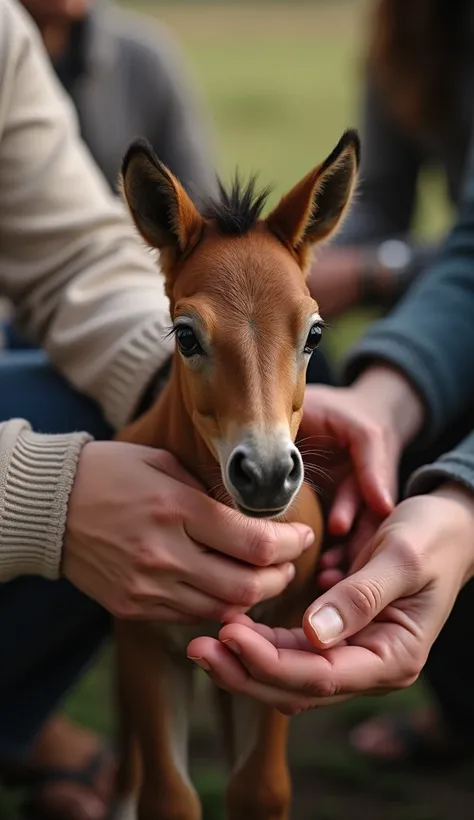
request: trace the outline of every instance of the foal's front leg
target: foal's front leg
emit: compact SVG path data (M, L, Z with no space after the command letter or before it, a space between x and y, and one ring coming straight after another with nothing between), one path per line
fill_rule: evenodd
M128 676L128 714L132 718L141 764L141 783L138 796L138 820L201 820L201 810L199 801L188 775L188 724L193 668L187 658L167 651L153 625L121 622L116 639L127 644L127 651L122 653L122 657L128 657L128 668L120 671Z
M234 768L229 781L226 794L226 820L289 820L291 804L291 783L288 765L287 754L289 719L274 709L240 696L229 696L228 706L232 711L233 722Z

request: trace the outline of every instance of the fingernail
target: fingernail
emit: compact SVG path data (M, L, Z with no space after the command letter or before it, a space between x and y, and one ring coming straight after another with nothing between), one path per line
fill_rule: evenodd
M223 640L222 643L224 643L227 647L230 650L234 653L238 655L240 654L240 649L238 645L237 645L235 641L228 639L230 640Z
M286 574L289 581L293 580L295 576L296 572L296 570L294 564L290 563L286 565L285 570L285 574Z
M188 656L190 660L191 660L208 673L211 669L210 665L202 658L198 657Z
M314 531L310 530L309 530L306 535L304 539L304 544L305 548L308 548L314 543L315 537Z
M314 542L315 535L313 531L305 525L302 525L297 523L293 523L292 527L293 526L297 531L302 538L303 546L305 549L311 546Z
M387 490L386 489L383 493L383 498L388 507L392 507L394 502L391 493Z
M338 611L333 606L326 606L310 616L309 621L319 640L324 643L331 642L342 634L344 627L344 623L342 618Z

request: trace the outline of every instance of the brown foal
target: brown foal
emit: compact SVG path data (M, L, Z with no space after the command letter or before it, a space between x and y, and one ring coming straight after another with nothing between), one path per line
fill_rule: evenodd
M272 625L298 626L307 605L314 599L314 575L322 537L322 514L316 495L304 479L303 461L294 443L301 420L307 362L321 337L322 323L317 304L306 287L305 275L313 246L331 236L345 213L355 184L359 158L359 139L356 131L346 131L328 158L304 177L264 220L260 217L267 194L255 195L253 183L242 189L238 182L200 213L177 180L141 139L131 143L121 168L123 193L139 232L149 246L159 251L176 341L176 351L168 384L152 408L120 434L119 439L165 449L173 453L213 496L246 515L304 522L313 528L316 542L296 563L296 576L282 595L258 607L258 619ZM218 624L194 627L124 621L116 622L121 730L120 812L124 816L138 816L139 820L200 820L201 806L188 776L187 745L193 665L186 657L186 646L195 635L214 633ZM292 793L286 754L288 719L274 709L218 691L218 703L232 770L226 796L228 820L288 820Z

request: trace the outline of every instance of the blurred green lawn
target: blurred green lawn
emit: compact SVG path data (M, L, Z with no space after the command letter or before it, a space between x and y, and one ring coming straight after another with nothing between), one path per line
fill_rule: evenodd
M195 77L210 108L216 129L217 166L226 179L238 165L242 172L258 171L263 184L273 183L275 198L329 153L345 127L358 123L358 91L362 67L365 3L336 1L323 3L273 2L207 3L133 3L133 7L163 19L179 39ZM297 723L292 760L312 777L332 778L336 784L333 795L318 803L318 819L345 817L352 808L351 802L345 807L338 801L346 789L367 790L381 798L375 807L363 809L366 818L391 817L401 820L434 820L445 815L426 805L423 797L411 798L402 782L397 781L394 798L393 782L377 777L336 745L331 753L328 744L332 733L326 728L323 743L310 740L320 724L307 716ZM103 732L112 731L112 702L108 651L66 703L71 716ZM440 180L433 172L422 179L416 222L417 230L427 236L443 230L450 220ZM205 799L207 820L221 818L217 793L222 785L222 773L216 762L204 763L197 769L197 781ZM360 715L403 702L417 702L422 696L419 686L408 693L380 701L365 699L333 711L340 723L352 722ZM362 330L368 316L357 313L335 324L329 343L332 355L337 358ZM400 789L405 797L393 815L388 807L398 802ZM200 733L206 734L205 718L201 719ZM317 817L310 809L303 818Z

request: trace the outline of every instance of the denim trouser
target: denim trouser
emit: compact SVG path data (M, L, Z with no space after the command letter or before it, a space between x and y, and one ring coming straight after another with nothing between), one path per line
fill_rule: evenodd
M20 759L25 756L44 720L58 705L95 657L109 632L110 618L102 608L63 579L54 582L35 577L23 577L0 586L0 759ZM16 417L29 419L35 432L61 433L85 429L97 438L110 438L111 432L94 403L76 392L49 366L46 356L38 350L18 349L0 353L0 420Z

